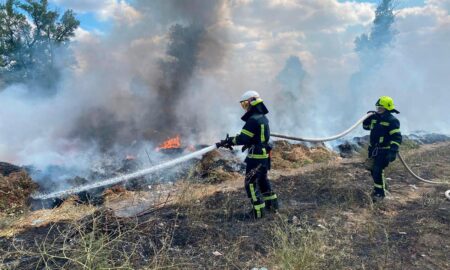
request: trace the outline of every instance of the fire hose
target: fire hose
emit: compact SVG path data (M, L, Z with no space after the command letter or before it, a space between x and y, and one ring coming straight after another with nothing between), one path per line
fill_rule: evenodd
M330 137L320 138L309 138L295 137L272 133L269 135L272 137L282 138L291 140L307 142L322 142L335 140L345 136L346 135L358 127L363 121L375 113L367 113L369 114L365 115L361 118L352 126L346 130L336 135Z
M194 152L157 165L128 174L115 177L97 182L50 193L38 193L30 195L34 199L43 200L63 197L100 187L108 186L128 181L129 180L144 176L154 172L174 166L194 158L200 157L205 154L218 148L215 144ZM330 137L322 138L305 138L288 136L274 133L270 133L272 137L282 138L292 140L308 142L321 142L335 140L345 136L359 126L362 122L374 113L369 113L357 121L353 126L339 134ZM418 180L432 184L448 184L443 182L438 182L424 179L415 174L410 168L404 160L402 156L399 153L398 155L402 163L411 175ZM450 190L446 190L445 195L450 200Z
M352 126L346 130L336 135L328 137L320 138L311 138L295 137L284 135L273 133L271 133L271 137L283 138L286 139L305 142L322 142L335 140L343 137L355 129L366 119L375 113L369 113L365 115L360 119ZM450 184L450 183L437 181L427 180L421 177L414 173L410 167L405 161L402 155L398 152L398 156L401 162L410 174L416 179L423 182L431 184L446 185ZM445 194L446 198L450 200L450 190L446 190L444 194Z

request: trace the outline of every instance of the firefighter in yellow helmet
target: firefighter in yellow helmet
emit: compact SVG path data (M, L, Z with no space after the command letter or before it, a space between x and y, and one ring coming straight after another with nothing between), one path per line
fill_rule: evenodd
M369 166L374 182L374 187L372 195L374 202L384 198L386 194L386 181L384 171L387 166L396 159L399 148L402 141L402 137L400 129L400 121L392 114L400 112L395 109L393 98L386 96L381 96L375 104L376 108L376 111L370 111L376 113L363 121L363 128L370 131L370 139L368 151Z

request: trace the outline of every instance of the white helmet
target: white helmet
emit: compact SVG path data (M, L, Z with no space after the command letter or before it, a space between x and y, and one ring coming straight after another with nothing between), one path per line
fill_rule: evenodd
M248 91L244 93L241 97L240 102L248 100L252 98L258 99L259 97L260 99L260 96L258 92L254 91Z

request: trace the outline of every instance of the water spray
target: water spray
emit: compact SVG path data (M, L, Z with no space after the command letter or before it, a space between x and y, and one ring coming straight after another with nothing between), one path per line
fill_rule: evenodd
M113 185L119 183L123 183L129 180L144 176L157 171L168 168L187 161L191 159L200 157L205 154L214 150L218 148L215 144L210 146L202 149L191 153L148 168L137 171L133 173L123 175L89 184L84 185L60 191L50 193L46 194L40 193L32 194L30 198L40 200L45 200L55 198L67 197L67 196L96 188Z

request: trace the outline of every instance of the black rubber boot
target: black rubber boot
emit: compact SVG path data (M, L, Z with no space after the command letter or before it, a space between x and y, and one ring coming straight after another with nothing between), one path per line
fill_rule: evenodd
M373 203L377 203L383 201L385 197L383 194L375 193L376 192L372 193L372 201Z

